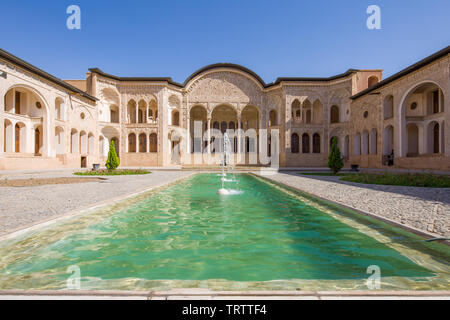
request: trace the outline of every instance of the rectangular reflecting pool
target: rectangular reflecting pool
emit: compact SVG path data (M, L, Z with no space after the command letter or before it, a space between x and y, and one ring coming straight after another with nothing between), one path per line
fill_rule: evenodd
M448 290L450 286L450 251L448 246L438 243L429 243L419 236L285 187L271 183L249 174L237 174L234 181L225 183L227 188L234 190L230 195L220 196L216 193L221 187L221 177L216 174L198 174L177 183L104 208L94 210L0 242L0 289L67 289L67 279L74 277L73 270L80 270L81 290L161 290L173 288L209 288L215 290L366 290L367 280L372 274L367 271L369 266L379 267L381 278L381 290Z

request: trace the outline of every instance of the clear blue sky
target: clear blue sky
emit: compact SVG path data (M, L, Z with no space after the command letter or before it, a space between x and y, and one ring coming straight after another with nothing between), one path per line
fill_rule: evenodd
M450 0L327 0L277 0L229 0L115 1L91 0L87 1L43 0L2 0L0 47L52 74L63 79L83 79L88 68L97 67L108 73L120 76L168 76L181 83L193 72L206 65L219 62L229 62L242 65L256 72L268 83L280 76L329 76L341 73L350 68L380 68L385 70L384 78L445 47L450 44ZM66 8L73 3L79 5L82 11L82 30L68 30L66 26ZM366 26L366 9L371 3L381 6L382 30L368 30Z

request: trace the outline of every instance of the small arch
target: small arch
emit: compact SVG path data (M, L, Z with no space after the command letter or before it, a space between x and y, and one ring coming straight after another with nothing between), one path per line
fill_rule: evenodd
M141 99L138 103L138 123L147 123L146 118L147 120L147 103L143 100Z
M298 120L301 116L300 110L301 108L301 104L299 100L297 99L296 99L292 102L291 106L292 112L292 119L293 121Z
M42 155L43 139L43 130L41 125L39 125L35 127L34 132L34 142L35 148L34 152L35 156L40 156Z
M312 120L312 105L308 98L303 102L302 106L303 112L302 116L304 117L304 123L307 124L311 124Z
M127 113L128 123L137 123L136 114L137 103L136 102L134 99L132 99L128 102L127 107Z
M110 122L113 123L119 123L119 107L116 105L110 105L109 109L110 113Z
M277 111L275 110L271 110L269 114L269 127L273 126L277 126L278 124Z
M319 134L317 133L316 132L313 136L313 153L320 153L321 151L321 139Z
M427 129L427 152L431 154L436 154L440 153L440 137L441 135L439 122L433 121L428 124Z
M136 134L134 133L130 133L128 136L128 152L131 153L136 153Z
M65 154L65 139L64 130L63 128L58 126L58 127L55 128L55 144L56 154L59 155Z
M25 153L26 151L26 127L24 123L20 122L19 122L15 124L15 128L14 132L15 136L15 146L14 151L17 153Z
M393 152L394 148L394 129L392 125L388 125L384 130L383 135L383 155L389 155Z
M393 95L389 95L384 99L383 106L383 114L384 120L390 119L393 118L394 103L394 99Z
M139 152L142 153L146 153L147 151L147 135L145 133L141 133L139 136Z
M339 106L335 105L334 104L331 108L330 115L330 123L339 123L340 121L340 113Z
M83 156L84 155L88 154L88 144L87 135L85 131L81 131L79 137L80 143L79 141L80 148L80 152Z
M379 82L379 80L377 76L370 76L368 79L368 88L372 87L373 86Z
M179 111L175 110L172 113L172 125L175 126L179 126L180 124L180 116Z
M291 153L299 153L299 137L297 133L293 133L291 136Z
M4 137L3 135L4 141L4 152L13 152L13 147L12 143L13 135L13 126L11 121L7 119L5 119L4 122Z
M302 136L302 153L310 153L310 137L308 133L304 133Z
M318 99L313 103L313 118L312 122L315 124L322 124L323 120L323 106L322 102Z
M61 98L59 97L55 99L55 118L58 120L64 120L64 100Z
M155 133L151 133L150 136L150 152L153 153L159 152L158 151L158 147L157 134Z

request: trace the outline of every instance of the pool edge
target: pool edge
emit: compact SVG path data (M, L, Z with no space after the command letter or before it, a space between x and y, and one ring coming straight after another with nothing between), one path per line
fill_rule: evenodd
M392 291L371 291L367 290L355 291L213 291L208 289L188 288L183 289L174 289L167 291L54 291L0 290L0 300L4 299L19 300L52 300L57 298L67 300L85 300L100 299L105 300L118 299L163 300L244 300L248 299L269 300L332 300L363 299L396 299L400 300L407 299L429 299L450 300L450 290L410 291L412 290Z

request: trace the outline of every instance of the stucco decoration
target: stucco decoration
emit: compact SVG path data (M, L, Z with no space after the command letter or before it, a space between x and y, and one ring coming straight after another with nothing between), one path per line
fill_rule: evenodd
M262 92L255 82L248 77L236 72L220 71L207 74L199 77L194 80L187 89L189 101L193 102L212 101L219 103L239 102L244 103L260 105L262 100Z

